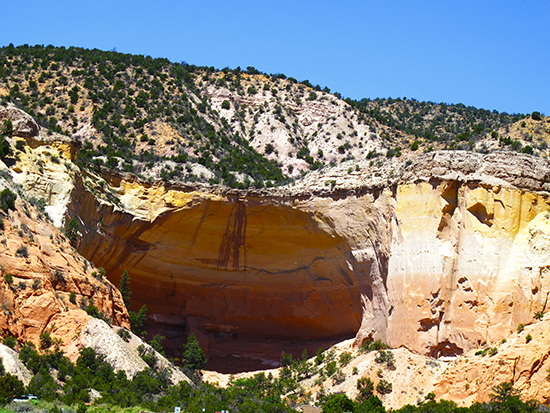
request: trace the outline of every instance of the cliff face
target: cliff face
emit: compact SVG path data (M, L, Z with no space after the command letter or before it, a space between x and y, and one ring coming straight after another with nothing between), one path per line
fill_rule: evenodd
M117 175L103 179L90 175L77 180L68 215L79 217L86 226L79 249L82 254L107 270L115 283L125 268L131 273L134 306L146 303L156 327L177 339L183 337L182 330L194 330L214 357L218 354L250 355L244 342L256 336L311 341L302 345L310 348L357 333L357 345L366 337L383 339L393 347L403 346L425 355L455 355L505 337L518 323L529 321L535 311L545 310L548 291L546 272L549 264L544 247L549 235L549 208L544 173L546 162L525 156L493 155L485 157L464 153L440 153L419 158L396 173L382 170L377 177L365 166L332 189L323 183L326 176L314 177L316 184L308 185L309 193L299 186L261 192L211 191L204 187L169 187L165 185L145 184ZM280 353L280 346L261 350L255 357L277 359Z
M128 316L119 291L106 279L100 279L98 270L76 253L66 237L47 219L43 213L25 200L18 197L15 210L9 211L2 217L3 229L0 233L0 258L2 277L0 281L0 300L3 314L0 318L0 332L3 337L12 335L22 342L29 340L39 345L41 335L47 332L53 340L58 340L61 348L66 349L79 334L80 329L86 324L90 317L84 310L89 304L93 304L116 325L128 327ZM0 187L5 186L6 182L1 180Z
M343 337L356 336L356 345L366 338L381 338L393 347L403 346L418 353L435 356L459 354L506 337L519 323L531 320L534 312L546 309L549 261L546 250L549 237L548 162L527 156L507 154L479 155L463 152L430 153L405 162L389 161L381 168L365 162L312 173L287 188L241 191L205 186L173 186L163 183L145 183L123 175L100 176L80 171L71 163L71 150L57 150L64 162L51 162L52 145L30 145L14 167L15 179L38 198L42 193L60 215L65 210L83 224L78 252L104 269L115 284L125 268L131 274L133 307L148 305L152 332L162 331L178 350L188 330L196 333L212 359L227 355L246 356L265 361L278 359L281 349L298 351L330 345ZM259 344L251 351L248 343L255 340Z
M67 238L56 226L60 226L73 193L75 172L79 171L72 163L76 147L68 138L45 139L34 121L30 116L14 107L0 111L0 119L11 119L13 124L12 144L20 140L22 144L15 152L17 161L10 170L0 162L0 189L8 188L17 195L13 209L1 211L0 250L0 300L1 304L0 331L2 337L13 336L21 342L32 341L39 347L41 334L47 333L56 344L76 360L80 346L72 352L68 351L80 335L82 329L91 318L85 310L89 304L93 305L116 325L129 328L128 315L119 291L88 261L77 253ZM37 201L41 198L45 200L43 204Z

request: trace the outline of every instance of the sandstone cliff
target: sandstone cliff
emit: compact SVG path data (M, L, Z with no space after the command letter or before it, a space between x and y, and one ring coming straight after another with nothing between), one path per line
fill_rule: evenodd
M73 147L66 138L57 138L50 142L40 135L39 129L30 117L18 109L12 108L0 112L0 118L7 116L15 126L12 141L24 140L24 150L15 152L20 162L9 171L2 162L0 189L8 188L17 194L15 209L3 211L0 250L0 268L2 275L0 282L0 300L2 304L2 316L0 320L0 331L3 338L11 334L21 342L29 340L40 346L40 334L47 333L63 349L68 348L91 317L85 311L88 305L95 305L100 312L114 324L129 327L127 313L119 291L87 260L78 254L67 238L54 224L60 225L63 217L63 209L70 198L71 188L62 177L69 176L70 163L61 164L57 156L70 160ZM13 183L11 173L15 181L24 182L24 188ZM75 353L72 357L74 361L79 354ZM25 165L22 170L18 165Z
M51 161L55 140L38 145L31 136L11 172L28 193L48 200L53 217L77 218L82 226L78 252L104 269L115 284L124 268L131 273L134 308L148 304L152 332L160 331L169 338L173 350L178 352L187 332L194 332L219 368L228 367L227 357L246 358L268 365L277 360L282 349L299 353L304 347L311 351L353 336L357 347L365 338L383 339L392 347L403 347L425 356L457 356L508 337L519 323L528 323L537 311L545 312L549 289L547 243L550 238L549 165L546 160L510 153L483 155L464 152L433 152L404 161L390 160L382 164L370 161L350 162L312 173L286 187L245 191L201 184L179 185L141 181L128 174L98 174L78 169L72 162L71 142L56 154L63 162ZM461 394L444 384L452 375L445 377L436 393L455 398ZM489 387L472 387L468 397L486 397ZM546 357L536 350L532 357L541 367ZM480 361L470 374L480 374ZM36 339L43 326L32 331Z

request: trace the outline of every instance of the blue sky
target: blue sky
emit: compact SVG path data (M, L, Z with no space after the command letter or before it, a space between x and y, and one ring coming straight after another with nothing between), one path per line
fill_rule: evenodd
M384 97L405 97L438 102L457 103L512 113L529 113L536 110L550 115L550 4L547 0L404 1L381 0L359 1L239 1L144 1L140 0L48 1L28 0L22 3L11 1L3 5L0 35L0 45L38 44L92 48L167 58L172 61L220 68L253 66L266 73L281 73L329 88L353 99Z

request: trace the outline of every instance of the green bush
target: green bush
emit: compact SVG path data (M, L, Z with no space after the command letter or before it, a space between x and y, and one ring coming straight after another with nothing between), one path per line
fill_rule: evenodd
M131 330L134 334L138 336L143 337L147 334L145 330L145 326L147 315L147 306L143 305L137 313L130 310L129 315Z
M332 413L353 412L355 409L355 403L344 394L336 394L330 396L323 406L322 413Z
M130 332L127 330L123 328L119 328L117 332L117 333L125 342L129 342L131 338Z
M521 323L517 326L517 332L519 333L523 331L524 329L524 325L525 324Z
M50 348L52 344L52 339L48 330L44 330L40 335L40 339L39 344L40 342L40 348L43 350Z
M15 202L18 196L9 189L10 188L6 188L0 192L0 207L4 212L8 212L8 210L15 210Z
M16 250L16 257L21 257L28 258L28 250L26 246L22 245Z
M352 358L351 354L347 352L343 352L340 356L339 359L339 363L341 367L347 366L346 365L350 362Z
M2 343L7 346L13 349L15 349L17 342L16 338L12 336L8 336L4 338L3 337Z
M359 401L366 400L370 397L371 397L374 391L374 384L370 378L369 378L364 377L357 380L357 384L356 386L359 391L358 399Z
M386 394L388 394L392 392L392 383L387 381L383 379L381 379L377 385L376 388L377 392L383 395Z
M228 100L224 100L221 105L221 108L226 110L230 109L230 102Z
M0 406L3 406L10 402L17 397L22 396L25 391L25 387L23 383L17 377L12 375L8 373L2 377L0 377Z
M72 245L76 247L77 246L80 239L80 225L77 219L76 218L72 218L67 225L65 232L71 244Z

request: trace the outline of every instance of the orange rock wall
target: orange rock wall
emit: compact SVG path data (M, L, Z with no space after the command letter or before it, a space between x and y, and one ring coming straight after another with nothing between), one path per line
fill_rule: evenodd
M0 280L0 301L1 305L0 324L0 334L3 338L11 334L21 342L29 340L39 345L40 335L46 331L50 332L51 337L60 340L60 347L64 349L72 343L78 333L86 324L90 317L83 309L92 302L115 324L128 328L128 316L119 291L106 279L100 280L93 276L99 272L76 252L63 234L38 211L27 202L18 197L15 211L9 211L3 218L4 230L0 232L0 259L2 276ZM26 247L27 257L17 252ZM75 292L75 303L71 302L70 295Z

